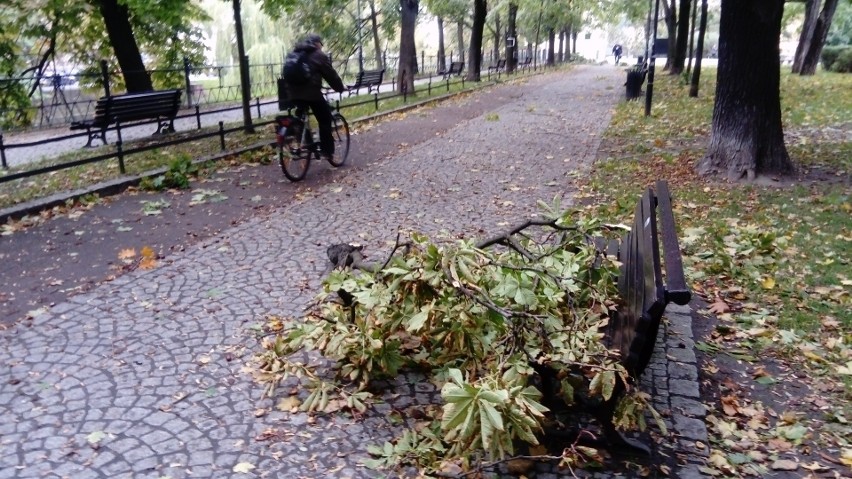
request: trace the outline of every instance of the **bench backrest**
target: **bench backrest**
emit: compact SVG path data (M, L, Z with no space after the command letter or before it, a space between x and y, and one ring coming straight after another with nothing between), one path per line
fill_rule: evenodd
M450 75L455 74L461 74L462 71L464 67L464 62L451 62L450 68L449 69L447 73Z
M498 60L496 67L499 69L501 69L505 67L506 61L505 59L502 59Z
M379 70L373 70L359 71L357 75L355 84L363 86L371 85L381 85L385 69Z
M687 305L691 295L685 284L668 188L665 182L657 182L657 196L650 187L646 190L636 208L631 231L622 238L618 258L621 263L618 284L622 302L610 321L607 336L611 346L622 353L622 363L633 377L641 375L651 358L655 345L660 322L666 306L670 302ZM664 287L660 257L660 238L663 242L666 262L667 284ZM657 216L659 211L663 236L659 235Z
M161 117L175 117L180 109L180 101L182 90L177 89L138 93L130 93L100 98L96 105L95 123L101 123L126 122Z

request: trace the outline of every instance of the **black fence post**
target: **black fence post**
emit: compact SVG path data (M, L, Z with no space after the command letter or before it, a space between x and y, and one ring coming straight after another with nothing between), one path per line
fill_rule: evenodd
M219 128L220 147L223 152L226 149L225 144L224 128L224 124L223 120L218 122Z
M102 79L103 84L105 93L104 97L105 96L109 97L110 93L109 74L106 60L101 60L100 63Z
M126 170L124 162L123 145L123 139L122 139L120 122L116 122L116 126L117 140L116 145L120 170L121 174L125 174Z
M6 160L5 150L5 146L3 142L3 135L4 134L0 133L0 160L2 160L2 166L4 169L8 169L7 158Z
M190 80L190 72L191 74L190 64L188 58L184 57L183 60L185 79L185 87L186 91L187 107L192 107L192 92Z
M195 107L195 114L197 122L197 129L201 129L202 128L201 124L200 115L200 109L198 104L196 104Z
M258 118L261 118L261 107L259 97L256 97L256 106Z
M378 102L378 92L377 92L372 95L374 95L374 99L375 109L377 111L379 107Z

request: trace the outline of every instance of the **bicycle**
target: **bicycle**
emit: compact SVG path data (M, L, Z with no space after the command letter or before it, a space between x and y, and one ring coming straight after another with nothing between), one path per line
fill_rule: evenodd
M290 180L295 182L303 179L306 175L312 158L318 160L320 156L320 143L316 141L309 121L312 115L306 107L299 115L278 115L275 119L279 163L285 176ZM344 164L348 156L350 144L350 132L347 120L335 109L332 116L332 132L335 143L335 155L327 160L334 167L339 167Z

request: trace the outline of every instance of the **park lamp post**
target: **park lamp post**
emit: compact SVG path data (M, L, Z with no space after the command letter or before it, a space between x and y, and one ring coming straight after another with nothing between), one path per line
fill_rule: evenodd
M650 116L653 92L653 87L655 67L655 61L657 50L657 28L659 13L659 0L655 0L654 16L653 23L653 41L649 59L649 65L645 104L645 117Z

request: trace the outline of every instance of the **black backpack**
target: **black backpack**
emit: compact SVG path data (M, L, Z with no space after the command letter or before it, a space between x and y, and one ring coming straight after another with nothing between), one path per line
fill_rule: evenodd
M283 77L288 84L301 85L309 83L313 77L313 73L308 58L308 52L291 52L286 56L283 68Z

